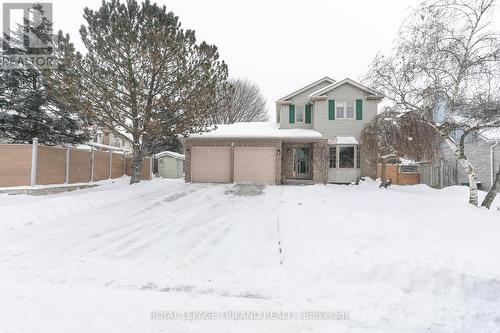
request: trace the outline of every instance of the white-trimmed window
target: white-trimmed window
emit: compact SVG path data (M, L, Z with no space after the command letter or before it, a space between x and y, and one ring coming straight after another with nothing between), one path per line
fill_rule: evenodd
M338 168L342 169L346 168L351 169L356 168L360 168L361 164L361 150L359 146L355 145L332 145L329 149L329 168Z
M354 101L336 101L336 119L355 119Z
M330 146L329 151L330 149L329 164L329 168L336 168L337 166L337 147L335 146Z
M295 119L297 123L304 123L305 111L305 106L298 106L296 110L295 117L297 119Z

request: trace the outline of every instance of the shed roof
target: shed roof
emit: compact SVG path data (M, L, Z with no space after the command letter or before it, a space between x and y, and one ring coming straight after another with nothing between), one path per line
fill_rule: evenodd
M171 151L164 151L154 155L155 158L170 157L181 160L185 160L185 156L186 155Z

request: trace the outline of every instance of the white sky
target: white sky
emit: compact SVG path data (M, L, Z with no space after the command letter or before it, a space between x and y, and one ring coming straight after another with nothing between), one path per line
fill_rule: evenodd
M258 84L266 97L270 114L274 117L274 101L294 90L326 75L338 80L348 77L357 80L366 72L371 60L379 50L389 50L402 21L409 13L410 7L417 5L421 0L311 0L307 1L281 0L155 0L160 4L164 4L179 17L184 28L194 29L199 40L204 40L218 47L221 57L228 64L230 77L246 77ZM83 8L87 6L93 9L99 9L101 0L74 1L70 0L53 0L54 27L70 34L73 41L78 48L82 47L79 36L78 29L83 22Z

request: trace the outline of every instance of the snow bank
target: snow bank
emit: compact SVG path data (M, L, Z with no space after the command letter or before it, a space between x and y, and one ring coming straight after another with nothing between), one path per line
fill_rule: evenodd
M59 219L77 214L81 214L93 209L104 207L124 201L129 200L155 192L161 187L165 185L165 180L159 179L154 179L151 181L144 181L138 184L129 185L130 177L125 176L112 180L107 180L95 183L98 187L57 194L41 196L17 195L0 194L0 207L2 219L0 226L0 230L5 228L12 229L18 228L24 225L36 224L46 222L58 218ZM182 187L184 180L176 180L175 185ZM29 205L30 209L26 209L26 205Z

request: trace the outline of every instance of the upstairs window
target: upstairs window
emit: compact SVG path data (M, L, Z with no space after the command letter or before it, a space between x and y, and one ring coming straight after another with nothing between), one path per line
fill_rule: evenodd
M305 106L298 106L295 114L296 116L296 122L298 123L302 123L304 122Z
M355 119L354 105L354 101L336 101L336 119Z
M354 110L354 102L350 101L346 101L348 102L345 102L346 108L346 117L344 118L350 119L354 119L355 115Z

